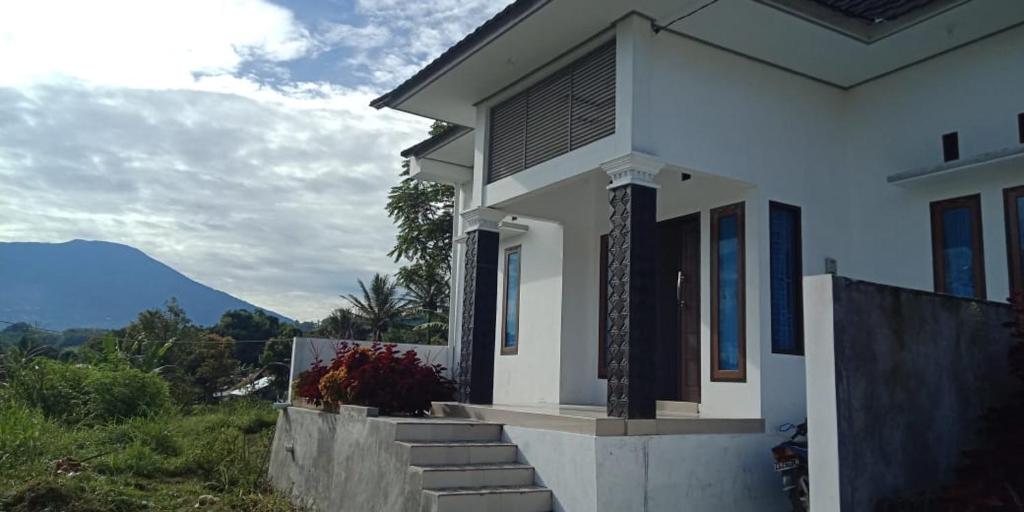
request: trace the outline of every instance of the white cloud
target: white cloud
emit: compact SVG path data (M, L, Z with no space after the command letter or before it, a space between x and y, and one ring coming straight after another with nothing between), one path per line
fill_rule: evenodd
M327 44L347 46L355 50L354 54L348 59L347 68L375 84L390 87L410 76L421 67L438 56L452 44L469 33L481 23L509 4L512 0L440 0L413 2L402 0L356 0L355 10L369 21L366 29L374 32L386 30L389 44L368 44L358 37L337 39Z
M314 51L314 40L288 10L259 0L183 0L177 1L97 0L87 2L44 0L0 3L0 85L22 85L70 78L103 85L157 88L189 87L195 74L233 73L245 60L287 61Z
M27 2L0 2L0 198L0 240L57 242L75 238L107 240L133 245L199 281L298 319L318 319L342 302L337 295L353 291L356 278L397 267L386 255L393 243L394 229L384 210L387 190L398 180L399 150L425 137L429 121L396 112L369 109L370 99L407 77L506 4L508 0L369 1L348 4L361 19L347 25L322 23L304 27L289 10L260 0L72 1L35 0ZM352 74L346 85L290 80L287 66L296 59L320 55L333 46L351 49L323 66L338 66ZM260 84L271 77L275 88Z
M325 23L320 36L323 42L329 45L337 45L362 49L376 48L387 44L393 35L387 27L379 25L367 25L359 27L354 25L337 23Z
M76 238L100 239L130 244L204 282L276 311L306 319L317 318L338 304L334 297L353 288L355 279L376 271L393 271L394 265L385 254L393 241L394 229L383 208L388 188L397 182L401 162L395 151L422 137L425 122L403 114L375 111L366 106L373 95L367 91L325 90L326 98L257 91L255 99L234 94L198 91L150 91L112 88L39 86L27 92L0 88L0 111L10 114L0 121L0 215L0 240L58 241Z

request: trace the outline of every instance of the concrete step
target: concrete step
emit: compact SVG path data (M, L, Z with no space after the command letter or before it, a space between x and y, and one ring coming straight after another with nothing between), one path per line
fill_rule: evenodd
M421 512L550 512L552 508L552 495L550 490L540 487L532 486L494 487L464 489L424 490Z
M421 473L421 486L425 489L527 486L532 485L534 481L534 467L525 464L513 463L493 464L444 465L440 466L411 466L412 470Z
M406 449L409 456L410 464L419 466L434 465L454 465L500 463L512 463L517 461L517 446L511 443L501 442L398 442Z
M501 437L502 425L493 423L458 421L428 420L421 421L406 421L396 423L396 429L395 440L408 442L413 441L444 442L469 441L499 441Z

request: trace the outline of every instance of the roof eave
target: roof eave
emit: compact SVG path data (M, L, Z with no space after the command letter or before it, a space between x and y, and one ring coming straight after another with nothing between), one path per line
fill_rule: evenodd
M428 154L440 148L470 132L471 128L458 125L449 125L445 130L402 151L401 154L402 158L420 157Z
M411 77L388 92L369 102L371 107L377 109L388 107L395 108L403 102L409 94L413 92L421 86L433 80L436 76L444 74L448 65L458 61L475 50L477 45L488 42L490 38L518 22L520 17L533 11L535 7L548 3L551 0L516 0L478 27L472 32L450 47L439 56L418 71Z

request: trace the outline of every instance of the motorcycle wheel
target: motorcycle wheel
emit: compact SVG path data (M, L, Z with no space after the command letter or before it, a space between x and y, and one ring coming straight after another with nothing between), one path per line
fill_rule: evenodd
M788 495L794 512L809 512L810 508L809 495L809 479L807 473L803 473L796 476L796 486L790 490Z

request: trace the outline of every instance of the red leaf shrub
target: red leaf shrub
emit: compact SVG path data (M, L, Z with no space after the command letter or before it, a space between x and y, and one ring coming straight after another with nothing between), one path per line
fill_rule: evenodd
M328 372L328 367L324 366L322 359L317 354L310 369L300 373L295 383L295 393L309 403L320 407L323 403L323 397L320 391L320 383L322 379Z
M298 395L318 405L336 406L341 404L360 405L378 408L381 414L398 414L421 415L429 411L431 401L451 400L455 390L454 382L442 375L444 368L439 364L429 365L423 362L413 349L400 354L394 345L383 345L377 342L367 348L343 342L336 347L334 359L328 367L316 364L309 370L299 375Z

